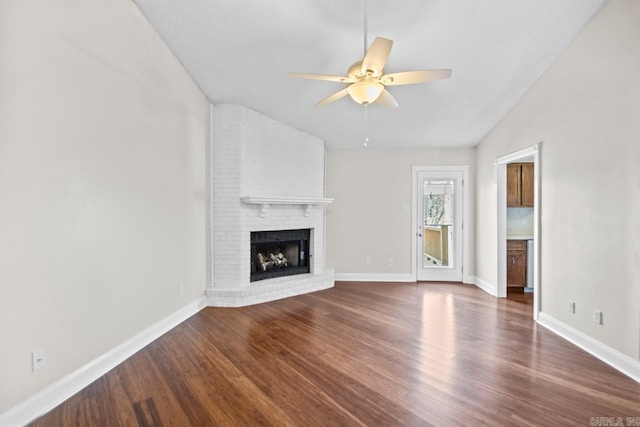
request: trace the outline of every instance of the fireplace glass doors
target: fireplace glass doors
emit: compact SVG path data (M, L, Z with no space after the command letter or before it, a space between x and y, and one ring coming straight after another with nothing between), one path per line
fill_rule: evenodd
M310 255L309 251L310 229L263 231L251 232L251 273L250 278L251 282L277 277L310 273Z

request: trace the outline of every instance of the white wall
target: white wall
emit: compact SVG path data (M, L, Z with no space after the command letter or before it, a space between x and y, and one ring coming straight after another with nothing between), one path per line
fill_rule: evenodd
M2 0L0 8L0 413L203 295L204 291L205 146L208 126L208 102L132 2L128 0L88 1ZM31 351L44 346L47 366L37 372L31 372ZM184 286L184 294L178 297L179 286Z
M495 223L496 211L494 169L495 158L542 141L541 158L541 310L550 316L637 360L639 356L640 318L640 122L640 85L637 78L640 68L640 24L640 1L610 0L538 82L477 148L477 171L476 276L496 285ZM591 317L594 307L604 312L603 326L594 324ZM576 301L576 314L570 314L566 308L569 299Z
M475 149L378 150L329 150L327 157L327 196L336 199L327 209L327 266L336 268L336 274L380 274L411 275L412 228L410 207L412 202L412 166L469 165L470 213L470 223L474 223L473 202ZM472 238L469 247L470 260L474 259L473 229L471 231ZM387 258L393 258L393 266L387 265ZM473 262L471 262L469 275L473 275ZM367 266L365 259L371 257L371 264ZM403 205L409 208L404 212Z

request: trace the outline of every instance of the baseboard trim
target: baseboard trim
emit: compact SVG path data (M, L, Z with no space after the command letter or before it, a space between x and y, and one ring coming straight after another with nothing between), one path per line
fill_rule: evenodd
M599 359L636 381L640 383L640 361L634 359L616 350L560 321L546 313L540 311L538 319L538 323Z
M206 290L206 294L208 305L214 307L242 307L276 300L327 289L334 286L334 277L335 273L333 269L325 269L322 273L316 274L306 274L291 276L287 276L255 282L252 282L251 286L238 286L229 288L211 287Z
M376 282L415 282L415 278L410 274L394 274L360 273L335 273L335 281L353 281Z
M115 367L153 341L207 306L207 299L203 296L175 312L134 336L70 374L51 384L27 399L0 415L0 426L23 426L51 410Z
M472 282L474 284L481 289L491 295L496 296L496 286L476 276L471 276Z

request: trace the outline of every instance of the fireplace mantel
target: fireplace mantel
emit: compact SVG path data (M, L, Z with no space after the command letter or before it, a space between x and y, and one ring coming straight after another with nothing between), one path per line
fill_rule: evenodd
M334 198L321 198L299 197L266 197L244 196L239 199L246 204L256 204L261 205L260 217L263 218L267 215L270 205L306 205L305 216L309 216L312 208L314 205L325 206L333 202Z

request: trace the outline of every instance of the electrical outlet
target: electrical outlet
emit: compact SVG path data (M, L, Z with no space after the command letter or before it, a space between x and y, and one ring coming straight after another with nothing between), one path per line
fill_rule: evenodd
M366 257L365 260L366 265L371 265L372 262L370 257Z
M39 348L41 349L34 350L32 353L32 370L35 371L40 369L44 367L46 363L45 352L43 348Z
M594 308L593 315L593 322L597 324L602 325L603 323L603 315L602 311L595 309Z
M393 259L391 258L387 258L387 264L388 266L392 266L393 264Z
M574 314L575 314L575 302L571 300L569 300L568 307L569 313Z
M178 296L183 296L184 292L184 288L183 285L179 285L178 288Z

